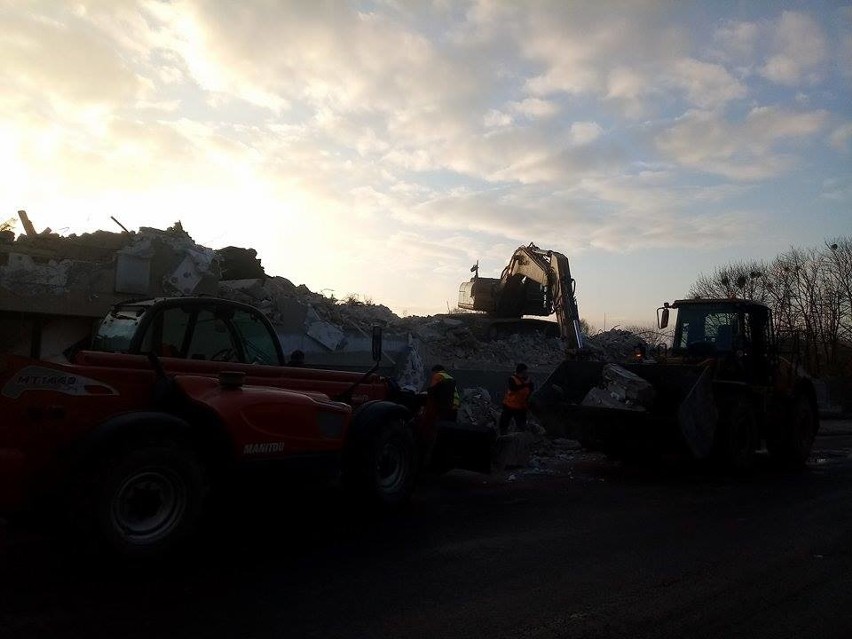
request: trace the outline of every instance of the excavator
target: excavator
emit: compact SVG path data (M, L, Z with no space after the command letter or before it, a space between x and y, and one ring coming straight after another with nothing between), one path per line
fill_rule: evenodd
M531 243L515 250L499 278L480 277L478 261L471 269L475 276L460 285L458 305L461 309L484 312L489 318L488 336L492 338L510 333L521 332L530 326L548 329L553 327L552 322L521 319L527 315L544 316L556 314L558 335L567 342L569 350L582 351L584 346L575 292L576 284L571 275L568 259L564 254L551 250L544 250ZM545 334L552 334L551 330L545 330Z

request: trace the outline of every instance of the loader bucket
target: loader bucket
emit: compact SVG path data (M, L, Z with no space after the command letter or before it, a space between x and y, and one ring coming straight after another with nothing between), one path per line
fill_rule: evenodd
M531 410L551 436L579 439L586 447L615 453L638 448L661 451L686 451L696 458L706 458L711 452L716 422L716 413L713 400L711 370L707 367L650 363L625 363L624 368L648 381L656 392L650 408L621 408L581 405L585 396L594 388L602 384L603 362L567 360L558 366L541 387L534 392L530 399Z

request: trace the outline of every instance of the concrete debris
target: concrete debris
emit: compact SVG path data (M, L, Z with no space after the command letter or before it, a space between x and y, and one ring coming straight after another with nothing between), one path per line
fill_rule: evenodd
M629 331L618 329L612 329L585 338L587 346L599 360L612 362L627 361L633 358L637 346L646 349L650 348L643 338Z
M646 380L620 366L613 364L606 364L602 372L602 387L595 387L590 390L581 402L583 406L601 407L642 412L650 408L655 396L655 391L652 385Z
M460 394L461 403L458 412L458 421L462 423L468 423L480 426L488 426L496 429L500 413L499 407L493 403L490 395L487 389L479 387L461 389Z
M262 279L267 276L255 249L250 249L228 246L215 252L220 262L222 280Z
M652 384L647 380L621 366L611 363L605 365L602 372L603 379L607 388L619 401L638 405L648 408L653 402L656 392Z
M510 468L516 468L529 466L534 446L537 440L537 436L528 432L517 432L497 437L493 462L493 470L501 471Z
M219 275L215 254L211 249L196 244L178 223L166 231L145 227L134 233L114 233L103 231L81 235L61 236L46 230L38 234L27 234L0 243L0 311L44 314L49 316L102 317L112 305L132 297L180 294L215 294Z
M581 406L619 409L620 410L630 410L638 412L642 412L646 409L641 406L619 400L618 397L607 389L598 387L593 387L587 394L581 402Z
M408 341L406 348L402 351L398 359L399 363L395 378L402 389L417 392L422 389L426 381L425 367L421 356L417 347L417 342L410 334L407 339Z
M323 321L316 312L314 308L310 307L307 314L305 325L305 333L330 350L334 351L343 347L346 342L346 336L342 329L336 325L330 322Z

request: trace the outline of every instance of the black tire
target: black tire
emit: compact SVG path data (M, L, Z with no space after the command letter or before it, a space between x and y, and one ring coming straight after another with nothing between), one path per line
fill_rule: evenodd
M157 444L124 451L110 458L102 468L102 483L98 488L93 503L94 531L107 549L126 557L150 557L160 555L172 549L193 532L201 516L205 491L205 481L202 467L194 454L170 444Z
M719 418L715 441L715 456L724 468L737 472L744 472L750 470L754 467L755 457L759 436L756 419L753 408L745 399L732 401L720 409Z
M393 418L360 435L347 453L343 477L344 487L359 501L368 505L389 508L401 506L408 501L413 491L416 475L416 459L414 442L412 434L402 418Z
M783 468L791 470L799 470L804 468L811 451L818 430L819 422L815 406L808 396L800 393L795 399L783 418L776 423L769 426L773 429L767 434L767 448L773 460Z

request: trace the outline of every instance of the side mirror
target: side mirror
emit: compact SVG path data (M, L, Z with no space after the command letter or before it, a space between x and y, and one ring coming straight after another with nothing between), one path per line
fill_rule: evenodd
M374 362L379 363L382 358L382 344L383 338L381 326L372 326L372 357Z
M669 318L669 307L662 307L657 309L658 315L658 325L660 329L664 329L668 326Z

